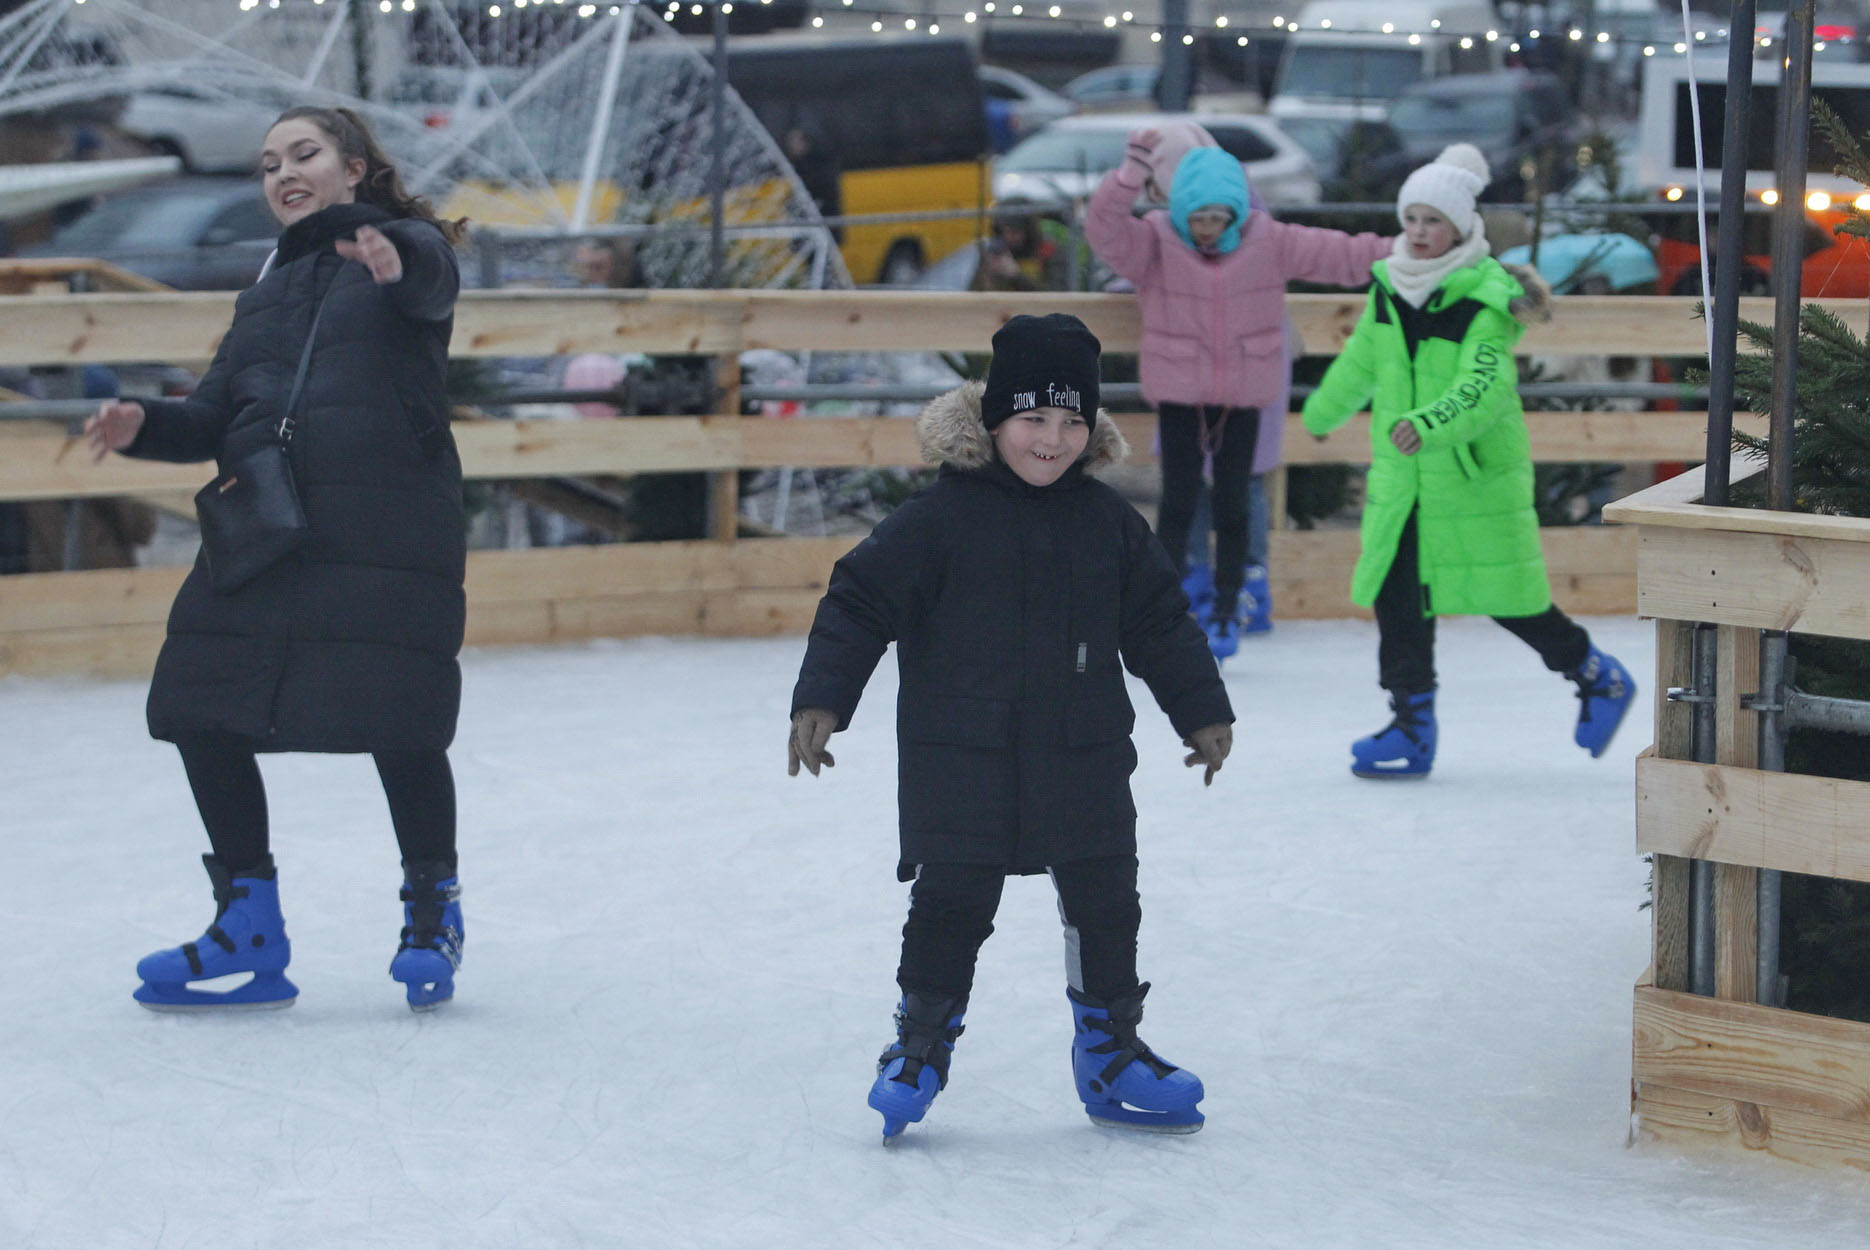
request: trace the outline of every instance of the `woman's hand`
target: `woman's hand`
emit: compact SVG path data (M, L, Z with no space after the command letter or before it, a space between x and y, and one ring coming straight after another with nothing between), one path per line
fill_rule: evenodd
M146 414L142 405L136 402L111 399L103 402L98 411L85 422L84 435L91 450L94 464L101 462L109 452L123 450L134 442L144 423Z
M373 281L379 285L394 284L402 278L403 270L400 255L394 244L375 227L361 226L355 230L355 242L340 240L335 243L335 250L342 256L362 264L369 270Z
M1393 426L1390 435L1390 442L1405 456L1413 455L1421 449L1422 443L1420 435L1412 422L1403 419Z

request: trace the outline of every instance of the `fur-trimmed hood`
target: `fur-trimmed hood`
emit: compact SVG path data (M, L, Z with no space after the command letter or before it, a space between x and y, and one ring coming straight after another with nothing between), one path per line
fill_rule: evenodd
M916 434L922 457L927 463L948 465L965 470L983 469L998 459L990 432L986 428L981 417L981 402L986 384L972 380L930 402L916 420ZM1122 462L1130 455L1127 440L1106 411L1100 409L1085 453L1079 462L1088 474Z
M1510 300L1509 311L1523 325L1542 324L1551 320L1554 314L1553 297L1550 286L1534 267L1503 263L1502 267L1522 286L1523 294Z

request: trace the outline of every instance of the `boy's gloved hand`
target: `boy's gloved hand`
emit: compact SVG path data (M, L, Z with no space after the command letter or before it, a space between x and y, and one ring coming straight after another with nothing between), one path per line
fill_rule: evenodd
M1185 757L1185 765L1189 767L1205 766L1204 785L1211 785L1213 776L1221 768L1231 749L1232 739L1231 724L1217 723L1196 730L1184 741L1184 745L1191 748L1191 753Z
M802 763L815 777L819 774L820 767L833 767L835 762L832 756L825 748L829 738L837 727L838 716L832 711L816 708L802 708L792 715L788 745L788 776L796 776Z

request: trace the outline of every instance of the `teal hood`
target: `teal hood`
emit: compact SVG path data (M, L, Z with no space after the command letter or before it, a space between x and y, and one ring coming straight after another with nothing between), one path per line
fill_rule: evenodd
M1248 184L1241 163L1220 147L1203 147L1190 150L1177 167L1170 190L1169 211L1171 221L1179 236L1191 248L1195 246L1188 227L1188 218L1194 211L1209 205L1220 205L1233 210L1234 220L1221 237L1216 250L1222 254L1231 253L1238 245L1249 210Z

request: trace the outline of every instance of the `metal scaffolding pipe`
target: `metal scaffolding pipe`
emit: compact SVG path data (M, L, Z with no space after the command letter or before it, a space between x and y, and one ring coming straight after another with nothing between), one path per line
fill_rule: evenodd
M1775 181L1780 197L1773 221L1774 360L1768 462L1768 507L1788 511L1792 500L1792 457L1804 239L1807 226L1805 204L1811 104L1811 71L1815 0L1796 0L1787 15L1787 29L1779 99L1779 144L1776 155Z
M1704 502L1715 507L1727 504L1731 453L1734 377L1738 331L1738 311L1745 198L1745 169L1753 68L1751 40L1730 39L1720 165L1722 170L1718 240L1713 256L1715 260L1713 305L1709 312L1712 336ZM1729 30L1750 31L1755 28L1756 0L1735 0ZM1729 170L1729 155L1738 156Z
M1716 983L1714 904L1714 867L1711 861L1692 859L1690 863L1690 927L1689 938L1690 992L1712 997ZM1698 762L1713 763L1716 755L1716 706L1714 700L1717 678L1718 628L1709 624L1697 624L1693 634L1691 656L1694 692L1692 705L1693 711L1692 757Z
M1783 773L1786 764L1788 635L1785 631L1765 631L1760 637L1760 691L1752 703L1758 723L1758 768ZM1756 950L1756 1001L1767 1006L1781 1006L1780 948L1781 942L1781 873L1776 870L1761 868L1757 874L1756 897L1758 932Z

